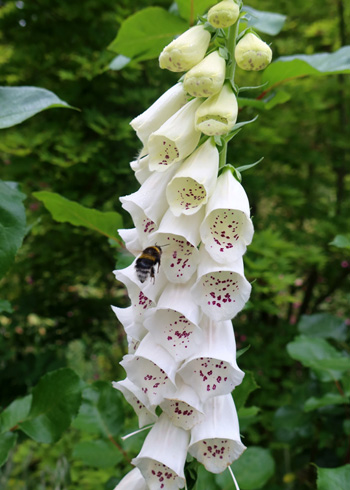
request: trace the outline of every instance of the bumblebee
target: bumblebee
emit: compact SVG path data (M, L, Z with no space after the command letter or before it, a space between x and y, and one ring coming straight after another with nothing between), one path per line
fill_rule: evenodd
M137 276L141 283L144 283L149 275L155 282L155 267L158 263L158 272L160 266L161 260L162 250L160 246L155 245L146 248L137 259L135 265L136 272Z

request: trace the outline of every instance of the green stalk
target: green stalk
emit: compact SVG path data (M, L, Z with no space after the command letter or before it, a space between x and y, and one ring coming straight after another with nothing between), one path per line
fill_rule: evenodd
M230 63L227 69L226 77L230 82L233 88L235 87L234 80L236 65L234 54L238 36L240 19L238 19L236 23L229 27L227 39L227 43L226 47L229 53L230 57Z

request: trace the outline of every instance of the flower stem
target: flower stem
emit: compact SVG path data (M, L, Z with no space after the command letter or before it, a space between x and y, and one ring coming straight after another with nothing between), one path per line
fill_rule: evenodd
M237 482L234 475L232 470L230 466L228 466L228 469L230 473L232 478L235 485L236 490L240 490Z
M227 141L223 141L223 146L221 151L219 154L219 169L223 168L225 166L227 158L227 145L228 145Z
M228 32L227 43L226 47L229 53L230 57L230 62L227 69L226 77L230 82L233 88L235 88L234 79L235 74L236 64L234 53L237 41L237 37L239 32L239 27L240 19L238 19L236 23L229 27Z

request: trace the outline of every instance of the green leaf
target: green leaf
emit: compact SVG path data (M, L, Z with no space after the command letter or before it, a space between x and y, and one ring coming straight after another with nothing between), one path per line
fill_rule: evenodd
M245 405L247 399L250 393L254 391L259 388L255 380L253 373L249 371L247 371L241 384L234 389L233 394L234 401L237 409L238 410Z
M310 55L304 55L300 54L289 56L280 57L270 64L264 71L262 76L263 82L268 82L269 87L281 84L290 80L306 76L321 76L330 74L345 73L350 73L350 46L345 46L333 53L322 53Z
M350 463L341 467L335 468L323 468L317 467L317 490L349 490L350 474Z
M323 367L319 361L326 360L330 362L336 361L343 356L338 351L323 338L307 337L302 335L295 338L295 340L287 344L287 351L292 358L301 362L304 366L312 368L322 381L327 381L340 379L342 375L342 372L335 369L330 369Z
M82 403L78 415L73 423L74 427L85 432L96 434L106 437L113 436L118 436L123 428L124 415L122 401L122 396L119 391L115 390L110 383L99 381L85 388L83 394Z
M117 212L103 212L93 209L84 207L78 203L69 200L58 194L46 191L34 192L33 196L42 201L55 220L59 222L67 222L76 226L82 226L86 228L91 229L100 233L119 242L120 239L117 233L117 229L122 227L122 218Z
M254 167L260 163L264 158L265 157L261 157L259 160L251 164L246 165L242 166L236 168L236 171L243 172L249 169Z
M287 17L284 15L272 12L260 11L248 6L244 6L242 11L246 12L247 23L248 27L253 27L257 30L264 33L271 35L277 35L281 31L283 27Z
M54 93L42 88L26 86L21 87L0 87L0 128L6 128L16 125L42 111L52 108L58 108L75 109L57 97Z
M243 121L235 124L230 133L228 134L230 134L236 131L244 126L252 123L256 121L258 117L258 115L252 119L247 121Z
M250 349L251 345L250 345L246 346L247 347L241 349L236 352L236 360L240 357L246 352Z
M30 412L28 416L28 420L19 424L20 429L37 442L50 443L56 442L70 425L73 418L77 413L81 402L81 381L74 371L68 368L64 368L49 373L42 377L33 391L33 398Z
M13 262L18 249L22 244L23 239L26 233L26 222L25 209L22 202L26 196L3 181L0 181L0 278L4 275L10 267Z
M137 58L137 60L147 60L157 58L164 47L172 41L174 37L180 34L188 28L187 22L159 7L150 7L139 11L125 20L121 26L116 37L109 46L110 50L130 58Z
M181 17L189 21L193 24L196 24L197 16L201 15L206 12L209 8L217 3L217 0L176 0Z
M0 299L0 313L13 313L13 308L12 310L11 304L9 301Z
M346 339L347 331L347 326L343 320L329 313L317 313L319 314L307 315L302 315L301 319L298 325L299 332L310 337L333 338L341 341Z
M350 370L350 358L348 357L342 356L344 357L318 360L313 362L310 362L310 367L314 369L329 371L335 370L340 371L345 371Z
M109 67L112 70L118 71L125 67L131 60L130 58L122 55L118 55L110 62Z
M0 433L5 432L11 429L21 422L25 420L29 414L32 402L32 395L29 395L23 398L15 400L1 413L0 418Z
M338 248L343 248L350 249L350 240L349 236L341 235L337 235L331 243L330 241L330 245L336 246Z
M350 399L343 396L338 393L328 393L322 397L318 398L314 397L307 399L304 405L304 411L309 412L325 406L334 405L348 404Z
M73 451L73 457L80 459L86 464L93 467L103 468L104 467L114 466L123 460L123 456L121 450L116 447L111 441L96 440L94 441L84 441L77 444Z
M6 462L9 455L9 453L14 446L16 442L18 434L10 432L6 432L8 433L2 434L0 436L0 467Z
M231 467L241 490L256 490L262 488L274 474L275 470L275 462L270 452L266 449L259 447L250 446L242 455L238 460L234 461Z

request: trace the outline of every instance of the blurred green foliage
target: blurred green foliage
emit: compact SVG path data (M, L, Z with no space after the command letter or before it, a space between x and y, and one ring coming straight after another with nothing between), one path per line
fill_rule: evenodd
M22 490L52 488L113 489L120 477L130 468L129 459L137 453L144 435L121 441L120 436L138 427L129 404L103 384L83 385L98 380L122 379L123 371L117 364L126 350L126 338L109 305L127 306L128 300L123 286L115 281L111 271L125 260L120 251L105 238L85 228L55 222L33 192L55 192L86 207L105 212L117 211L123 215L125 228L132 226L130 218L121 208L117 198L139 187L128 166L141 147L128 123L177 80L177 76L159 69L156 60L132 62L118 72L107 68L117 54L107 50L123 20L140 9L154 5L150 0L110 2L106 0L0 1L0 6L0 85L28 85L46 88L80 111L46 111L18 126L1 130L0 149L1 180L20 183L19 190L26 195L27 233L14 265L0 283L0 363L1 409L7 407L14 399L28 394L46 372L63 367L72 368L81 378L84 406L114 406L124 424L114 428L115 446L106 445L110 433L87 432L80 415L56 445L40 445L19 433L18 444L0 474L0 488ZM229 149L229 161L237 167L265 158L263 162L243 174L243 184L250 199L256 233L245 257L246 276L253 284L253 292L246 309L234 321L238 348L252 346L239 360L241 369L252 372L245 380L249 407L241 408L241 429L245 445L265 447L267 457L274 457L276 473L263 488L297 490L316 488L316 466L337 468L349 463L348 433L349 372L341 369L339 376L320 375L307 360L287 354L299 333L311 339L316 331L337 357L349 358L349 284L350 262L348 245L350 204L349 152L350 84L348 76L339 75L293 80L283 86L288 102L267 110L244 106L238 120L250 120L259 112L259 120L241 131ZM333 52L350 42L350 5L342 0L321 2L252 0L248 4L260 10L276 11L287 16L285 27L277 37L263 36L272 46L274 58L299 53ZM200 469L198 490L231 488L226 476L209 476ZM98 447L102 455L112 455L110 467L93 467L88 455ZM239 86L259 84L260 74L237 71ZM171 1L159 0L156 5L169 9ZM332 475L321 474L322 490ZM329 315L315 320L323 328L311 326L315 315Z

